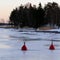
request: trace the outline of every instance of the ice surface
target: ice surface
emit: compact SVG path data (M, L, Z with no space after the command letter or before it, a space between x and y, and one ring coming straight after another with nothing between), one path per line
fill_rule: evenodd
M24 30L26 31L21 31L14 29L8 29L0 28L0 60L60 60L60 34L50 33L44 33L42 32L43 33L37 32L28 31ZM55 40L57 41L53 41L55 48L56 49L52 51L48 49L50 48L49 47L51 43L51 40ZM26 44L26 45L28 49L27 51L21 51L21 47L22 47L25 40ZM60 31L59 29L56 30Z

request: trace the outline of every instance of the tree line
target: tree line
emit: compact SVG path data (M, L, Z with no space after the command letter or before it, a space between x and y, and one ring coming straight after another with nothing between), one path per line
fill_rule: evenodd
M13 12L12 10L9 18L10 19L9 23L12 24L17 27L26 27L24 26L36 28L43 26L47 24L54 26L55 25L60 26L60 9L59 5L55 2L50 3L52 2L48 2L44 7L44 9L41 4L40 2L38 7L36 7L36 5L31 6L33 5L30 3L25 6L21 5L17 8L13 9Z

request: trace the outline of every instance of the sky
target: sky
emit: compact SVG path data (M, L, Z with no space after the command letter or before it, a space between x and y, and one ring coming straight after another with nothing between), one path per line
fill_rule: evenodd
M22 3L24 5L29 2L33 4L38 5L39 3L40 1L43 6L46 4L48 3L46 2L53 2L53 1L58 3L60 6L59 2L60 4L60 0L0 0L0 22L6 22L10 19L9 18L11 11L17 7L19 7Z

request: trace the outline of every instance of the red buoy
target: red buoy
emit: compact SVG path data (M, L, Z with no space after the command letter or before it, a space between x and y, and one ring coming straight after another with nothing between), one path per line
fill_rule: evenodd
M49 48L49 50L55 50L55 46L53 44L53 40Z
M23 51L27 51L27 48L24 41L24 44L21 49Z

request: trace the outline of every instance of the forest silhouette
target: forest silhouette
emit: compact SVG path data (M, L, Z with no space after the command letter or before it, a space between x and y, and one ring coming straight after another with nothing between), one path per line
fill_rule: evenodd
M26 27L24 26L36 28L49 24L51 27L51 25L54 26L55 25L60 26L60 8L58 4L59 3L54 2L50 3L52 2L48 2L44 7L44 9L41 4L40 2L38 7L36 7L36 5L31 6L33 5L30 3L26 5L23 6L22 3L17 9L17 6L14 10L13 8L13 12L12 10L9 18L10 19L9 23L12 24L17 27L19 26L20 27Z

